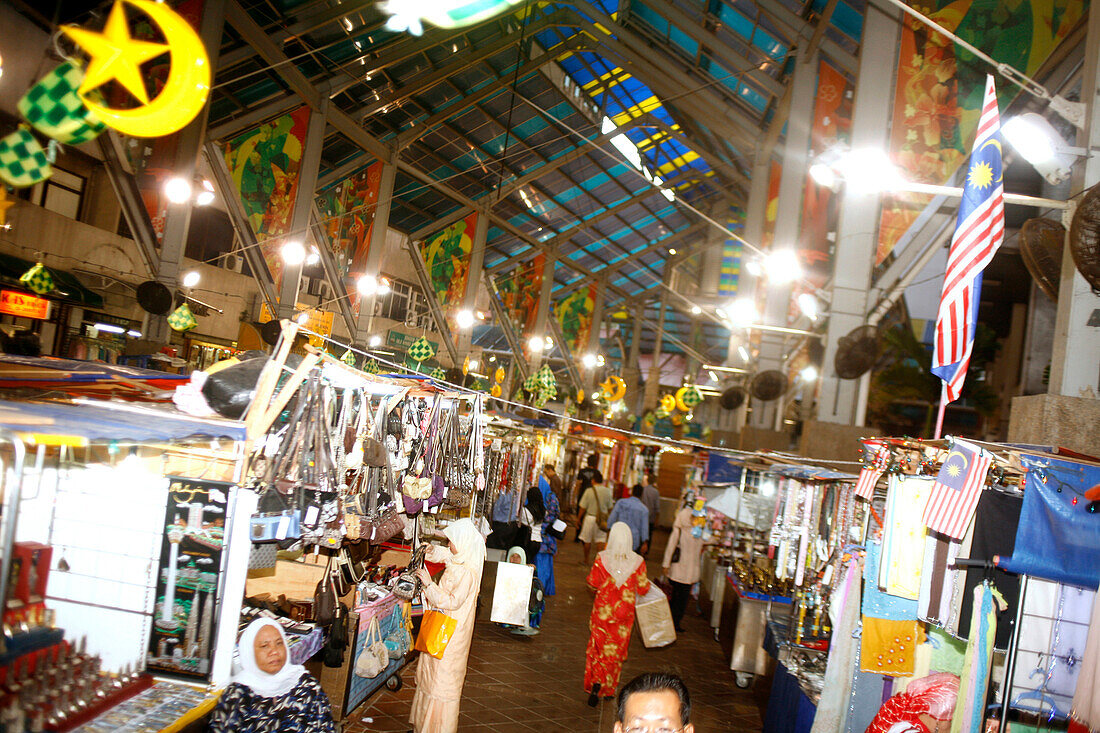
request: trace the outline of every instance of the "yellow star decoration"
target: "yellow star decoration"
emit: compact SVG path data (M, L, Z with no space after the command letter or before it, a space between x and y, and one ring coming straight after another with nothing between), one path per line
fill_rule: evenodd
M102 34L73 26L64 27L63 31L91 57L79 91L82 95L112 80L116 80L145 106L149 101L141 71L141 65L169 51L169 45L134 40L130 36L122 0L115 0Z
M0 186L0 226L7 224L7 211L16 204L15 200L9 199L7 197L7 190L5 186Z
M993 178L993 171L989 164L983 161L977 163L972 166L969 172L969 179L971 183L979 188L986 188L991 185Z
M957 478L961 473L961 467L957 464L948 464L946 467L947 473L953 478Z

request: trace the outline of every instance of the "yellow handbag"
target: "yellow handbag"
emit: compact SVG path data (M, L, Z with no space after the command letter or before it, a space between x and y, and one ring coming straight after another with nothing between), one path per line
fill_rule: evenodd
M424 613L414 648L418 651L426 653L436 658L442 658L445 650L457 625L457 620L439 611L429 610Z

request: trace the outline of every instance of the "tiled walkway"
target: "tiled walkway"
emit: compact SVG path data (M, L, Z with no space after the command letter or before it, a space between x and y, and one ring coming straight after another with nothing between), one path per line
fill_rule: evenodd
M581 567L581 546L572 542L572 529L569 542L561 542L555 566L557 594L549 600L540 635L526 638L514 636L483 620L477 623L463 695L460 730L487 733L506 733L566 731L611 732L615 714L613 702L603 702L595 709L588 707L583 689L584 657L592 598L584 583L587 568ZM644 671L673 671L685 679L693 699L692 721L699 733L759 731L769 680L757 680L756 691L739 689L706 620L699 616L693 605L684 621L686 631L672 646L646 650L635 632L623 670L623 682ZM345 733L408 731L407 718L415 686L415 663L406 668L403 688L396 693L382 690L345 722ZM650 577L658 574L660 553L650 552ZM662 546L668 533L659 533L655 545Z

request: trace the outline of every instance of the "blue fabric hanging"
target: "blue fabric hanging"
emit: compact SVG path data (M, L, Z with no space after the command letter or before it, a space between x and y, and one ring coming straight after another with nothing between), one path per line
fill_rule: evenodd
M1084 498L1085 491L1100 483L1100 466L1062 460L1046 455L1021 455L1023 467L1028 468L1023 504L1013 555L1009 560L1001 560L1000 565L1004 570L1095 590L1100 583L1100 504L1090 511L1090 502Z

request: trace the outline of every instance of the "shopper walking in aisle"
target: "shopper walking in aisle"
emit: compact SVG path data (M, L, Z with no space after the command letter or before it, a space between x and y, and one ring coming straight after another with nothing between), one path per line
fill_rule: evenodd
M642 485L636 485L633 489L631 495L616 502L608 518L608 525L611 526L620 521L626 523L631 530L634 544L633 551L646 555L650 538L650 527L649 510L641 500L642 492Z
M649 531L650 543L643 555L648 558L648 553L652 546L652 539L656 525L659 519L660 509L660 496L659 491L656 486L654 477L651 471L646 471L643 476L642 487L643 492L641 498L649 511Z
M639 731L667 731L671 733L694 733L694 728L690 721L691 707L690 695L683 680L675 675L664 673L645 673L628 682L619 693L614 733L623 733Z
M557 539L550 534L550 529L560 515L560 506L557 498L553 492L548 478L544 475L540 477L538 491L529 491L541 495L541 503L544 511L542 516L535 520L541 522L537 527L533 522L532 529L532 545L536 542L535 534L537 530L538 551L535 555L535 563L536 571L541 582L546 596L555 596L554 563L554 557L557 552Z
M447 525L443 532L449 541L449 548L433 547L426 556L429 561L445 563L446 567L438 583L434 582L426 569L422 567L416 573L422 582L426 607L443 612L456 620L456 625L440 659L423 653L419 657L416 675L417 686L409 719L416 733L454 733L458 726L460 703L474 627L477 601L485 555L485 542L474 524L468 517Z
M577 531L574 542L582 542L581 535L582 528L579 505L589 488L597 482L603 484L603 474L597 469L599 457L596 453L588 455L587 465L578 472L569 504L570 510L578 516Z
M692 509L688 506L683 506L677 513L665 551L662 567L672 586L672 593L669 605L676 631L683 632L682 621L691 593L692 586L699 581L701 557L704 544L703 540L694 536L692 522Z
M242 632L238 645L238 656L242 670L233 676L210 716L209 729L213 733L264 733L275 730L291 733L336 733L329 701L319 684L302 665L290 664L283 629L277 622L262 617L254 621Z
M610 487L604 485L602 475L597 473L593 479L595 483L585 492L580 501L580 512L578 516L578 521L580 529L579 536L583 546L584 557L583 564L588 567L590 560L590 556L592 544L603 545L607 540L607 521L613 502L612 493Z
M595 707L599 698L610 698L614 696L628 649L635 613L635 596L648 592L650 585L643 558L631 550L633 542L629 526L619 521L610 528L607 549L600 552L587 578L587 584L596 594L590 619L590 636L587 647L584 689L589 693L588 704Z
M557 499L560 505L564 505L565 498L563 495L563 486L561 478L557 475L555 467L552 464L548 463L543 465L543 475L547 478L551 490Z

